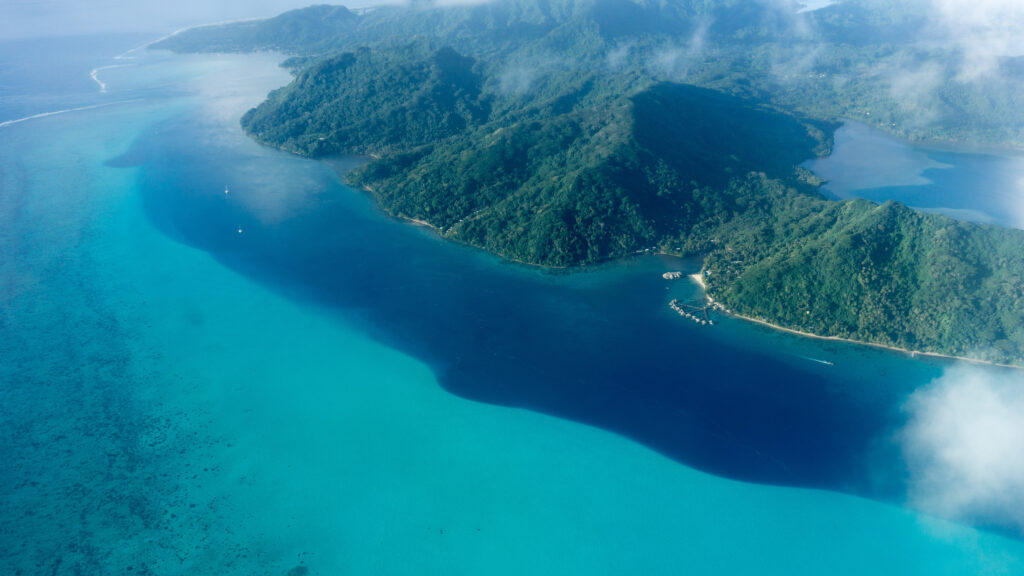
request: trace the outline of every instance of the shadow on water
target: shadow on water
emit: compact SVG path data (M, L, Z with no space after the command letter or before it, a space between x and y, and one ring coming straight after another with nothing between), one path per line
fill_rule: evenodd
M886 441L899 416L899 406L871 395L858 396L856 374L837 370L827 380L821 369L799 369L767 349L735 344L704 329L679 320L666 305L665 262L652 257L575 274L558 274L500 262L478 251L438 240L418 228L392 221L375 210L367 198L342 186L329 166L262 149L259 158L203 148L180 120L150 132L117 164L140 164L145 209L150 220L169 236L210 253L232 269L284 293L334 310L379 340L428 362L445 390L473 400L533 410L593 425L627 436L685 464L718 475L748 481L839 490L891 501L903 500L903 477L878 477L877 470L903 470L897 449ZM245 203L246 195L286 199L287 216L271 216ZM307 180L301 192L289 189L290 178L299 174ZM272 162L273 180L252 173ZM696 271L698 262L672 263Z

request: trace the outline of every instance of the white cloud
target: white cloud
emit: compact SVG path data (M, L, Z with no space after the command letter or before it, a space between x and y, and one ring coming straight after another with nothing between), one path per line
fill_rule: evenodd
M835 0L804 0L799 11L801 13L814 11L831 5L835 3Z
M946 42L962 50L963 56L959 66L961 80L974 80L990 75L998 70L998 61L1001 56L1024 54L1024 40L1020 33L1024 28L1024 3L1019 0L931 0L937 41Z
M1010 197L1007 203L1012 215L1012 226L1019 229L1024 229L1024 176L1016 179L1015 186L1011 187L1010 192ZM1024 173L1024 161L1017 159L1018 173Z
M607 53L606 60L609 69L614 70L620 69L623 65L627 63L635 46L635 42L629 41L616 46Z
M896 66L886 72L890 94L905 116L905 122L916 127L927 125L937 119L939 106L937 93L943 82L946 74L944 65L934 62L927 62L915 67Z
M813 72L823 51L823 47L818 44L803 46L800 51L781 50L773 52L771 56L771 71L777 81L785 82L804 77Z
M697 59L701 57L707 46L707 35L713 21L709 19L701 20L688 40L684 45L668 45L654 51L648 59L647 68L650 73L659 77L677 81L684 80L689 74L690 68Z
M500 73L498 89L500 93L507 95L521 95L529 92L538 76L538 71L537 67L518 64L513 64Z
M968 522L995 525L1024 531L1024 372L961 366L952 369L926 387L914 393L904 407L910 418L900 438L911 476L910 497L912 506L939 516Z

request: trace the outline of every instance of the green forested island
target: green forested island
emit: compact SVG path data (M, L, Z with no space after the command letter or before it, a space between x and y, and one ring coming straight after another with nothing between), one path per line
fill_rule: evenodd
M430 223L443 237L480 247L517 261L556 266L584 265L648 250L704 257L708 294L740 313L793 329L922 351L1024 364L1024 232L918 213L900 204L826 200L818 191L821 181L798 165L830 150L832 134L844 118L857 118L904 137L1016 145L1024 144L1024 108L1016 103L1024 84L1013 60L998 63L1008 73L987 84L963 79L957 47L922 41L930 32L919 2L881 7L871 0L849 0L801 14L796 4L719 0L500 0L486 4L440 8L420 3L355 13L341 7L315 6L262 21L193 29L155 45L177 51L283 50L296 78L242 118L243 128L261 142L302 155L362 154L372 159L346 177L369 191L389 213ZM937 86L926 93L914 89L925 80Z

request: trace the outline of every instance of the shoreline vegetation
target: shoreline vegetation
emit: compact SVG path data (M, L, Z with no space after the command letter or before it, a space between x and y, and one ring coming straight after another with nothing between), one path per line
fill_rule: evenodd
M975 358L914 350L866 341L811 333L774 324L766 320L743 315L727 310L721 311L728 316L763 326L775 330L803 337L821 340L841 342L887 350L906 354L912 357L922 356L946 360L965 361L971 363L1020 370L1024 370L1024 365L1007 364ZM719 304L707 292L707 286L703 278L703 271L687 276L698 284L709 304Z
M540 264L518 260L498 253L490 252L474 245L462 242L445 237L443 230L439 227L425 220L419 219L401 214L395 214L385 211L385 214L400 221L420 227L426 228L435 233L439 239L456 243L483 251L508 262L529 267L562 271L570 268L568 267L563 267ZM364 185L359 187L363 191L375 198L374 190L368 186ZM381 207L379 203L376 206Z
M358 14L339 6L314 6L266 20L182 32L154 46L182 52L277 50L294 55L283 63L296 77L240 119L245 132L263 144L313 159L345 154L371 158L344 176L350 185L367 190L385 213L432 228L443 239L476 247L511 262L554 269L582 267L644 253L703 257L711 295L745 318L801 334L930 355L1005 365L1024 361L1024 304L1018 296L1024 277L1024 232L916 212L896 202L832 201L820 194L821 179L799 166L810 157L827 155L841 118L860 118L901 138L1000 144L1024 142L1024 111L1012 104L1024 85L1008 81L985 89L958 82L954 69L944 69L933 122L918 123L884 85L886 79L857 71L885 65L918 67L957 59L948 48L916 42L923 16L908 6L863 10L865 0L851 0L797 16L815 35L805 39L778 25L778 5L736 2L599 0L538 5L537 0L500 0L491 3L435 9L391 7ZM682 62L663 60L665 48L700 33L708 48ZM781 75L774 63L799 60L810 49L820 56L799 74ZM963 356L978 349L986 359Z

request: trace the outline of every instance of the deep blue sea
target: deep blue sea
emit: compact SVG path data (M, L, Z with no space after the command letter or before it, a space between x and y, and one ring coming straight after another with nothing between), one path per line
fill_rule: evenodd
M309 161L258 146L242 134L237 118L290 76L276 66L279 55L183 57L137 49L139 38L73 38L27 50L24 43L0 44L0 374L0 570L12 574L680 574L908 574L1021 573L1024 569L1020 518L1003 512L1020 490L1013 468L979 494L978 471L992 463L953 455L989 453L1001 463L1007 428L949 438L935 431L973 430L976 421L1015 422L1017 415L962 403L961 391L979 389L1015 410L1017 372L929 359L844 343L800 338L723 316L711 328L683 320L667 306L670 299L700 299L699 288L688 279L665 281L663 271L697 272L701 263L651 255L585 270L551 271L510 264L476 250L442 241L425 229L384 216L366 195L343 185L342 173L363 160Z

